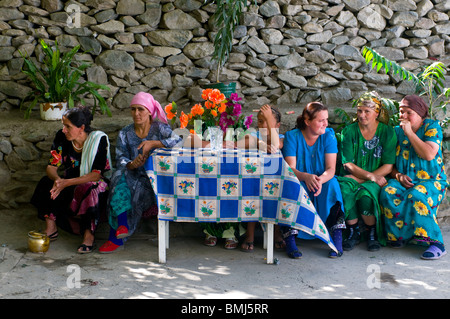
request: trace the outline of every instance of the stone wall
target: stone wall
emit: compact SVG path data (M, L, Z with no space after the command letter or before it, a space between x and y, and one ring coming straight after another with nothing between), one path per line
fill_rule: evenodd
M243 98L248 109L267 103L279 105L300 104L319 99L331 107L345 107L364 90L377 89L384 97L399 98L412 88L397 78L372 71L364 64L360 51L365 44L414 72L437 59L449 63L450 35L450 1L443 0L257 0L258 5L249 7L235 31L235 44L230 59L221 73L220 81L238 81L238 91ZM202 85L216 80L216 67L212 60L214 27L209 19L216 8L214 4L202 5L204 0L87 0L62 2L58 0L0 0L0 75L0 109L7 110L17 106L29 89L26 79L20 70L23 63L19 51L41 59L42 55L36 43L40 37L52 42L56 39L62 48L71 48L78 44L89 54L80 54L78 58L93 61L93 66L87 71L86 79L109 85L112 91L105 93L112 107L119 109L127 107L132 95L141 90L150 91L164 105L172 100L182 105L190 105L199 99Z
M188 107L199 101L202 87L216 80L216 64L212 61L214 26L209 19L215 10L215 4L203 5L203 0L85 0L64 2L57 0L0 0L0 111L2 118L0 132L0 207L14 207L29 200L30 191L45 168L48 150L58 123L41 124L34 114L29 122L15 121L16 129L4 126L3 115L16 113L20 101L30 91L29 82L20 70L23 64L20 52L41 60L42 53L37 43L41 38L52 44L56 40L63 51L80 44L83 52L76 58L93 62L84 79L110 86L111 91L102 92L115 114L112 119L105 118L102 129L114 135L121 126L120 113L127 108L133 95L141 90L151 92L162 105L175 100L181 106ZM235 43L228 62L220 74L220 81L236 81L238 92L244 102L244 112L248 113L266 103L275 104L283 110L295 110L296 114L289 117L283 114L282 132L290 129L302 106L313 100L321 100L332 109L338 107L347 108L363 91L375 89L384 97L398 99L411 92L411 85L397 77L375 72L366 66L360 52L364 45L374 48L380 53L415 73L423 66L439 60L448 65L450 61L450 0L257 0L257 6L250 6L235 31ZM332 120L335 112L329 112Z

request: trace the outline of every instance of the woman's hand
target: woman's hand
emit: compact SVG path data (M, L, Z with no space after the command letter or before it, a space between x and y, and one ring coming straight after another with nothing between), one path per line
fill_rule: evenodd
M223 141L223 148L226 149L236 149L236 143L232 141Z
M369 177L369 179L377 184L381 187L382 187L387 184L387 181L384 176L382 176L375 174L371 173Z
M320 195L322 187L322 184L319 176L312 174L305 174L304 181L309 191L314 192L315 197L316 196Z
M129 162L127 166L128 168L133 170L138 168L144 165L146 161L148 158L149 157L142 154L138 154L138 155L133 161Z
M65 179L60 178L55 180L52 188L50 191L50 196L52 200L56 199L64 188L68 186L68 181Z
M412 179L408 176L404 174L400 173L397 173L395 176L395 177L400 183L400 184L406 188L411 188L415 185L412 183Z

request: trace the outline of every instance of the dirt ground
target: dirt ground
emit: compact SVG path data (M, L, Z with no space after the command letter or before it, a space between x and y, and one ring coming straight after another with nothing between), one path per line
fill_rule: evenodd
M45 253L31 253L27 247L27 233L31 230L44 228L43 222L37 219L35 210L29 206L18 210L0 210L0 299L181 299L185 300L206 299L222 300L233 299L245 300L266 299L440 299L450 298L450 260L448 255L436 261L421 260L422 247L411 245L399 250L384 247L378 252L367 252L364 242L338 259L328 259L328 246L319 240L309 241L297 240L304 257L299 260L289 259L284 252L275 252L275 258L279 259L279 265L266 265L266 253L262 246L262 237L258 235L254 253L244 253L238 250L226 251L221 242L215 247L203 246L200 231L196 232L196 224L191 224L188 231L179 231L181 223L171 224L170 248L167 252L167 264L159 264L156 230L156 220L146 221L147 226L129 239L124 250L111 254L99 254L97 250L85 256L75 253L81 238L61 231L58 239L50 244L49 250ZM97 249L106 239L107 231L102 231L96 238ZM450 226L443 226L444 241L450 241Z

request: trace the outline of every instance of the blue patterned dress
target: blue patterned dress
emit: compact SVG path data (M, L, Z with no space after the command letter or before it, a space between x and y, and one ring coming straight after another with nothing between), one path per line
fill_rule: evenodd
M157 213L155 193L152 188L144 167L144 165L134 170L127 170L126 165L138 156L138 151L137 147L144 141L155 140L161 141L166 148L172 148L183 139L174 133L169 125L153 120L148 135L142 139L136 135L133 123L125 127L119 132L116 144L116 169L111 180L111 189L108 203L109 209L109 222L111 227L117 229L117 216L124 212L128 212L127 219L130 235L134 232L143 214L147 212L154 206L155 214Z
M441 144L443 139L442 130L437 120L425 119L423 124L416 133L419 138L426 142L430 141L436 143L440 146L435 158L429 161L419 157L401 128L398 126L394 128L398 138L396 153L396 167L399 172L410 177L415 186L408 189L404 187L395 179L390 179L387 186L383 188L380 194L380 202L383 210L387 239L392 242L401 241L407 241L414 239L419 242L438 242L443 243L442 235L436 218L439 204L443 201L448 184L444 166Z

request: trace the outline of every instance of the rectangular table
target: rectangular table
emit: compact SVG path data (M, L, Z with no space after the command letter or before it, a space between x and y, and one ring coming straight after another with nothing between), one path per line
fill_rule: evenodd
M273 263L273 225L277 224L291 227L307 233L322 240L332 249L337 251L323 222L317 213L306 192L292 170L284 160L281 153L269 154L255 150L227 149L217 152L205 148L195 149L176 148L172 149L158 149L154 151L145 164L146 171L156 195L158 203L158 215L159 263L165 263L169 234L169 221L180 222L257 222L266 223L268 227L265 236L265 246L267 246L267 263Z

